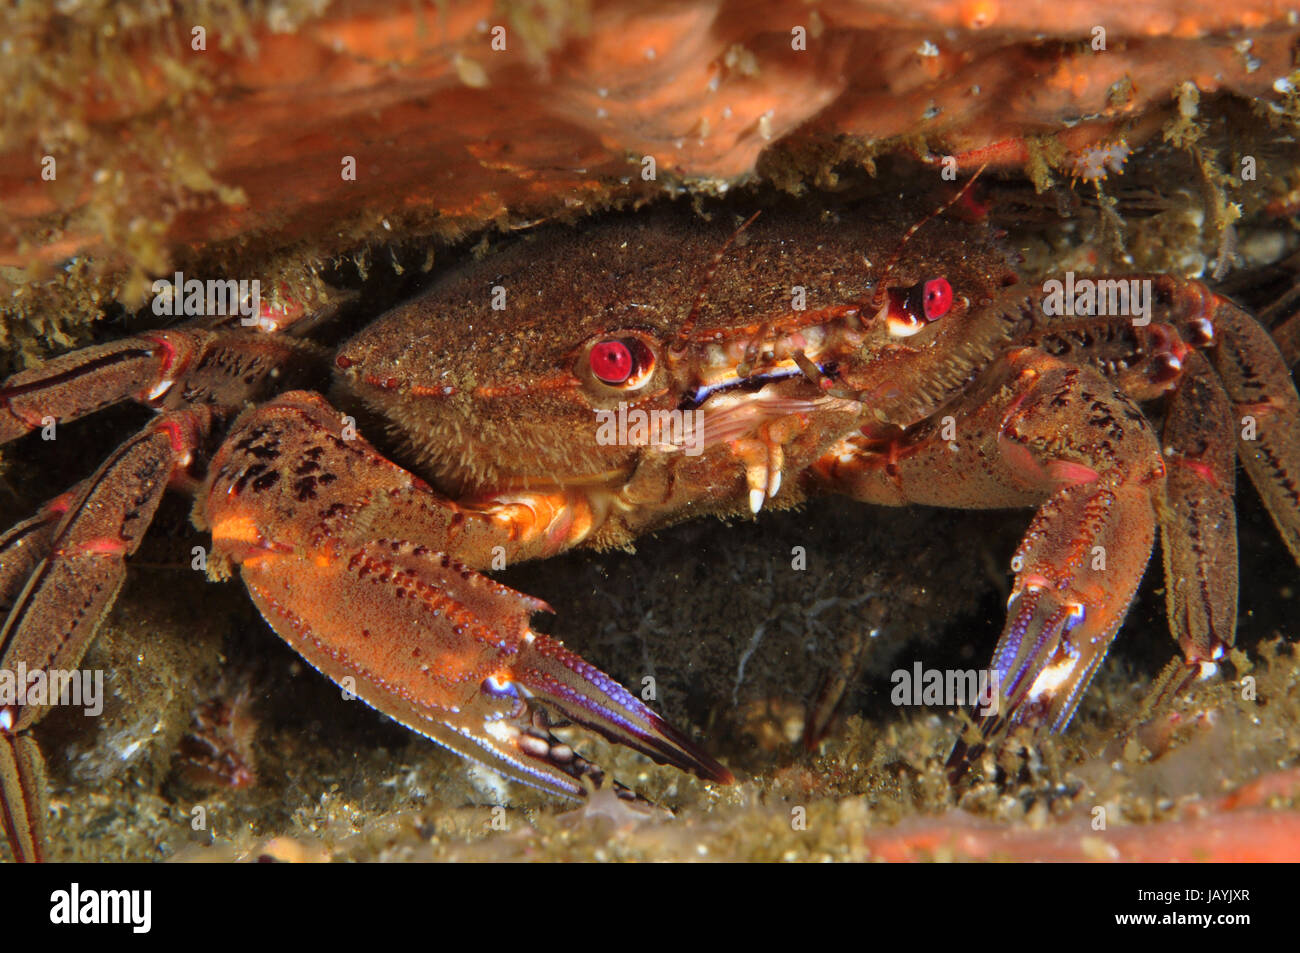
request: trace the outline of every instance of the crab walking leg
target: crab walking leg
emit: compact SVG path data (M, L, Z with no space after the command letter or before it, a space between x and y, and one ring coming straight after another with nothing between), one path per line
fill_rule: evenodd
M1263 326L1227 300L1209 293L1206 307L1217 333L1217 346L1207 353L1235 407L1239 458L1264 502L1278 530L1296 560L1300 563L1300 399L1284 358Z
M211 331L193 328L162 331L68 352L31 369L16 373L0 384L0 443L11 441L50 423L75 420L117 403L130 400L164 409L180 409L194 403L235 409L269 385L290 384L316 360L312 346L249 331Z
M1160 513L1169 623L1187 662L1207 673L1234 641L1237 617L1238 582L1237 538L1234 497L1236 461L1233 410L1227 394L1202 354L1192 353L1186 356L1184 375L1169 402L1162 439L1167 466L1166 502Z
M15 735L0 731L0 824L18 859L43 860L45 804L44 766L39 750L28 734ZM74 489L45 505L37 515L12 527L0 537L0 617L7 617L23 587L37 565L49 555L57 526L79 488Z
M7 618L24 585L38 564L49 555L54 537L60 522L82 489L80 484L70 490L47 502L36 515L15 525L0 536L0 619Z
M44 861L45 821L48 810L44 761L38 747L29 734L13 735L0 732L0 822L15 857L24 862L40 862Z
M1163 438L1169 467L1167 504L1160 511L1170 624L1188 663L1202 672L1233 642L1237 609L1236 532L1233 500L1237 451L1293 553L1300 538L1300 404L1287 368L1297 355L1300 315L1278 329L1276 343L1256 320L1199 282L1167 276L1151 277L1154 320L1140 327L1124 316L1047 316L1031 306L1023 310L1025 326L1017 332L1017 340L1098 369L1132 400L1154 400L1171 390ZM1146 280L1139 276L1121 276L1119 286ZM1241 437L1230 442L1221 436L1236 433Z
M0 671L11 673L75 669L126 578L126 559L137 549L166 488L188 464L191 451L209 423L206 411L162 415L117 449L87 481L48 504L39 516L18 525L0 538L0 596L9 608L0 631ZM19 859L40 860L45 797L39 752L25 732L43 716L46 706L22 703L22 696L0 699L0 796L7 833Z
M836 446L813 469L825 486L864 500L894 505L912 503L969 508L1039 505L1012 563L1016 575L1006 623L991 665L1000 685L999 712L985 721L986 733L1008 722L1044 725L1059 732L1068 723L1088 683L1104 657L1134 595L1152 551L1156 527L1156 502L1164 491L1164 469L1155 435L1137 408L1093 369L1068 364L1031 348L1011 351L975 385L953 440L944 440L941 420L930 419L889 440L853 438Z
M133 338L90 347L60 355L36 367L13 375L0 386L0 443L15 439L52 421L64 422L76 419L126 399L144 399L165 377L170 346L161 335L156 338Z
M45 792L43 760L37 747L28 734L14 735L0 731L0 823L17 857L21 859L41 860L44 840ZM0 618L7 618L26 582L39 563L49 555L58 524L80 490L79 486L47 503L38 514L12 527L0 537Z
M1287 367L1294 367L1300 360L1300 287L1296 287L1291 294L1290 299L1295 305L1297 310L1274 327L1270 334Z
M200 513L211 526L215 551L236 565L255 602L273 629L319 671L378 710L460 754L521 782L561 795L583 797L582 777L601 773L537 726L535 705L541 705L653 758L725 784L730 773L613 680L529 625L532 613L548 609L544 603L498 584L475 570L490 565L494 548L513 560L554 552L580 539L592 526L581 496L556 500L543 493L514 495L495 506L462 507L442 497L345 428L340 414L318 395L293 391L241 418L218 453L199 499Z

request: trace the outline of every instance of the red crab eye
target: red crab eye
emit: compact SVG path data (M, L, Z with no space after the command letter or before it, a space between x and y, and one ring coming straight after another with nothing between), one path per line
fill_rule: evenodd
M924 280L907 288L890 289L888 315L890 335L898 337L906 337L918 333L928 325L940 319L950 311L953 303L953 291L947 278L937 277Z
M627 331L614 335L607 331L585 348L574 371L589 383L598 387L616 388L623 393L635 391L647 385L655 371L656 359L653 349L644 341L640 332ZM607 391L599 392L607 396Z
M941 277L925 281L923 285L922 300L924 317L927 322L935 321L947 314L952 305L953 299L952 289L947 279Z
M622 340L609 340L596 343L589 352L589 362L592 373L602 382L611 385L620 385L626 382L632 374L634 363L631 349Z

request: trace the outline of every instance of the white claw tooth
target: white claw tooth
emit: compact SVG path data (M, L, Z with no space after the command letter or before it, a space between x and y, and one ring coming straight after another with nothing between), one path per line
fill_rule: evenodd
M150 390L146 396L146 401L152 401L157 399L167 393L174 383L173 379L166 379L161 381Z
M765 498L765 493L763 489L759 488L751 488L749 494L749 505L752 514L757 515L762 509Z
M767 498L774 498L778 492L782 482L782 471L777 470L771 478L767 494Z

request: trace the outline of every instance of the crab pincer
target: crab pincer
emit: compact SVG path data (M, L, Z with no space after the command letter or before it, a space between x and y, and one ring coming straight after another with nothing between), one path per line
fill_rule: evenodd
M319 395L293 391L245 416L216 457L198 505L211 526L217 554L235 565L267 622L307 661L354 696L444 746L522 783L576 799L585 796L584 776L599 782L604 774L548 732L549 713L577 723L655 759L720 783L730 783L732 774L610 677L529 625L532 615L549 607L480 573L495 545L520 553L539 538L519 514L519 500L501 508L466 509L437 494L427 484L385 459L363 438L346 432L341 417Z

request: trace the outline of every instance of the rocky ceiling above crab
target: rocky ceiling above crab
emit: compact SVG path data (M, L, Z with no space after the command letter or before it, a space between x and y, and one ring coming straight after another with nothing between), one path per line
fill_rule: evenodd
M372 1L178 2L144 9L132 3L19 4L0 14L6 52L0 71L6 102L0 121L0 290L11 302L76 267L100 280L98 294L137 304L154 276L222 245L269 257L297 245L327 256L398 235L458 235L481 225L567 214L681 187L716 192L759 175L786 187L826 177L833 165L902 150L933 158L953 153L971 169L986 160L1041 176L1099 159L1087 150L1124 140L1130 147L1156 132L1191 94L1227 91L1296 121L1300 7L1275 0L1132 0L1121 5L1059 0L833 0L809 4L713 0L489 3L484 0L392 4ZM655 180L642 177L654 157Z

